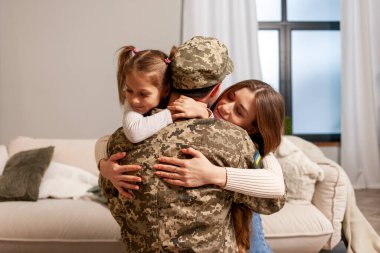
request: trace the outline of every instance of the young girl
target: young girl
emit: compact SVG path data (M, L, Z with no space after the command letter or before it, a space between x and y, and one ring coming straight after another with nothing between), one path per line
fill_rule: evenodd
M167 125L173 122L173 119L184 117L204 118L209 116L205 105L189 98L185 98L187 111L183 114L179 114L172 110L166 109L152 115L148 116L152 109L157 108L165 108L170 90L170 59L166 54L158 50L147 50L139 51L133 46L125 46L120 49L117 74L119 101L124 107L123 126L124 133L130 142L134 143L140 142L151 136Z

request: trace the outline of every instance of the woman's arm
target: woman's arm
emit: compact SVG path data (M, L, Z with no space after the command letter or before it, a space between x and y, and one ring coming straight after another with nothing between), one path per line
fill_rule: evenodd
M270 153L264 157L262 161L263 163L263 169L245 170L233 168L226 168L227 174L227 180L226 185L224 188L228 190L241 193L246 195L260 197L265 198L280 197L285 194L285 185L281 166L276 158L273 154L274 153Z
M277 160L273 154L268 154L263 160L264 169L258 169L244 170L237 168L226 168L213 165L202 153L191 148L187 149L183 149L182 152L193 156L193 159L180 159L169 157L163 157L159 158L159 162L164 164L157 164L153 166L156 170L156 174L161 177L167 182L175 185L187 187L195 187L208 184L212 184L217 185L225 189L251 196L266 198L273 198L285 196L285 186L281 167Z

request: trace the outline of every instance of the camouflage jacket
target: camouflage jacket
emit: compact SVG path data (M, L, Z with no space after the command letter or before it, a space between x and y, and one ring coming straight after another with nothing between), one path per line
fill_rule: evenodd
M118 197L118 192L109 181L100 176L100 186L108 200L109 208L121 227L122 237L128 252L237 252L235 237L231 214L231 202L243 203L255 212L267 214L273 213L281 209L285 202L285 198L266 199L254 197L232 192L210 185L193 188L178 187L166 183L154 174L155 170L151 166L156 163L159 156L186 157L178 150L185 147L191 147L202 152L214 165L241 168L254 168L253 154L255 154L256 149L246 131L226 121L212 119L198 120L194 119L173 123L143 142L133 144L128 141L120 127L110 138L108 144L108 155L123 151L127 153L127 157L120 162L124 164L138 164L142 166L142 170L138 174L144 179L139 191L134 191L136 198L132 201Z

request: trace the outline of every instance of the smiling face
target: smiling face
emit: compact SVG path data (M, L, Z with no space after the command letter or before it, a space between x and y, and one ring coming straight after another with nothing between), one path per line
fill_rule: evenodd
M253 120L256 118L255 97L255 92L248 88L242 88L237 90L228 92L224 94L219 99L215 107L213 112L215 118L223 119L241 127L246 130L250 134L254 132L255 130L252 124Z
M163 96L163 91L162 87L157 87L149 76L142 74L137 73L135 74L130 74L126 76L126 89L125 93L126 99L134 111L139 113L144 114L148 112L152 109L158 106Z

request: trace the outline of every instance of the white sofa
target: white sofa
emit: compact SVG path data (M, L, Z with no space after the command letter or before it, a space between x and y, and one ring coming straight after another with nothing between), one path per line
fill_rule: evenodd
M0 252L4 253L17 252L40 253L47 252L52 253L57 252L105 252L123 252L123 246L120 240L120 229L105 206L95 201L80 199L44 199L33 202L20 201L6 202L0 202ZM287 203L281 211L269 216L263 216L263 225L267 240L274 252L317 252L321 249L332 249L341 239L341 226L346 200L345 184L340 175L342 171L340 167L326 163L320 165L325 173L324 181L316 183L312 204ZM26 137L17 137L8 144L7 149L9 157L22 150L27 150L51 145L55 147L53 161L78 167L97 175L98 171L95 163L94 152L94 147L96 140L79 140L37 139ZM297 137L288 136L286 138L298 146L313 160L317 162L327 160L316 146Z

